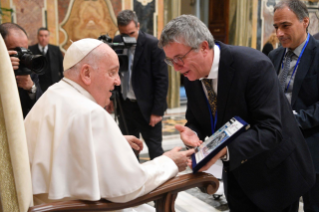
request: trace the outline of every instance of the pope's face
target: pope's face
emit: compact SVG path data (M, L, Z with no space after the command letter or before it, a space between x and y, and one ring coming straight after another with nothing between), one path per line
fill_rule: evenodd
M175 43L175 42L169 44L164 47L163 48L164 51L167 59L181 58L180 62L176 63L172 63L174 64L174 69L179 72L186 77L191 81L193 81L201 78L206 76L209 72L209 70L204 70L203 66L203 62L204 58L202 54L202 51L198 50L194 50L190 47L186 45L179 43Z
M119 63L118 58L115 52L111 49L108 49L109 52L104 55L106 56L101 57L101 58L98 63L99 63L98 70L95 70L95 74L93 79L92 80L92 86L94 86L93 93L90 94L95 98L95 99L98 104L103 107L106 107L110 102L110 98L114 89L114 86L119 86L121 82L120 79L118 72L119 70Z
M274 16L274 25L276 32L276 34L281 44L284 48L288 48L292 50L293 50L298 47L301 43L305 41L307 34L306 29L309 23L309 18L304 18L301 22L297 17L288 7L283 7L285 8L278 9L275 11Z

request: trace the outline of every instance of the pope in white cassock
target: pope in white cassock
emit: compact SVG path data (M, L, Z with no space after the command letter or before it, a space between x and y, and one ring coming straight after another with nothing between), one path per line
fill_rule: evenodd
M180 171L185 169L190 162L187 157L192 154L193 150L181 152L180 148L176 148L153 160L139 165L131 147L141 150L142 142L133 136L124 137L113 119L103 108L109 104L109 100L115 85L120 85L120 79L118 74L119 66L117 55L106 43L93 39L83 39L72 43L66 53L64 59L64 79L50 87L37 102L29 113L25 120L25 125L27 137L31 169L33 191L35 204L56 201L75 199L90 200L94 201L103 198L115 202L126 202L132 200L149 192L176 175ZM130 211L144 211L147 206L143 205L139 207L126 209Z

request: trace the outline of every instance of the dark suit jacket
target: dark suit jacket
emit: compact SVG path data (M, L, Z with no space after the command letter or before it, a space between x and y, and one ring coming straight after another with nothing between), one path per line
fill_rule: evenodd
M48 52L47 52L49 59L49 69L46 69L51 71L51 75L50 75L52 82L52 84L48 84L43 82L43 80L41 83L41 80L43 76L39 75L39 79L43 92L50 86L58 81L63 78L63 57L61 52L58 46L53 45L49 44L48 47ZM38 43L34 45L29 47L29 48L33 54L42 54L38 47Z
M296 116L296 119L299 124L308 145L315 167L317 173L319 173L319 59L319 42L311 36L310 37L308 44L300 60L297 71L295 76L293 89L292 94L291 106L299 115ZM272 61L278 74L280 70L280 66L284 55L285 49L281 47L269 53L269 57Z
M271 61L261 52L247 47L231 46L219 43L221 51L218 77L217 124L217 129L234 116L239 116L250 124L251 128L237 137L228 147L230 158L229 162L224 162L224 179L226 195L231 192L232 186L227 187L230 183L229 178L235 179L244 193L248 196L253 203L266 211L279 211L296 201L303 194L314 184L314 170L307 146L294 118L292 111L284 93L280 91L278 79ZM197 80L192 82L186 79L185 86L188 99L186 116L187 120L187 126L196 131L200 139L211 135L210 114L201 82Z
M37 88L36 92L35 99L32 100L29 95L28 91L25 90L19 87L18 88L19 95L22 109L23 113L23 117L25 118L28 113L31 109L36 101L39 99L42 94L42 91L39 82L38 75L33 73L31 74L31 78Z
M132 72L132 84L133 88L137 101L137 102L145 120L149 123L150 118L151 114L162 116L167 108L167 104L166 100L168 89L168 72L166 63L164 61L165 55L164 51L157 46L158 40L154 37L141 31L140 30L135 51ZM114 38L114 42L122 42L121 36L117 36Z

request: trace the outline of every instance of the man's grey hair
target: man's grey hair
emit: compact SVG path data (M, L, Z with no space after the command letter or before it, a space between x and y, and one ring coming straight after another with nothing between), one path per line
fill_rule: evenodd
M117 19L118 26L126 26L132 21L134 21L136 28L138 24L138 22L139 24L138 19L134 11L130 10L124 10L122 11L118 14Z
M283 0L281 1L275 5L274 9L274 13L277 9L282 9L285 7L287 7L296 15L300 22L302 22L304 18L309 18L309 15L307 7L302 1L298 0ZM308 28L310 24L310 20L309 19L309 23L306 29L307 33L308 32Z
M162 48L169 44L174 42L183 44L193 48L197 50L202 42L207 41L211 50L214 46L214 38L210 31L204 23L196 17L191 15L182 15L170 21L164 28L161 34L160 40L158 46Z

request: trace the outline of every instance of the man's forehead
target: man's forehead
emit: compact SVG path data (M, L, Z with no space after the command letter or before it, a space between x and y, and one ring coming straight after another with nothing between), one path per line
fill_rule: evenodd
M17 47L21 47L28 48L28 39L24 32L16 30L11 30L7 36L5 40L6 45L8 49L13 49Z
M282 22L277 21L277 23L275 20L273 26L274 26L284 25L291 24L291 21L280 21Z
M171 42L169 43L163 47L163 49L165 53L168 52L171 54L175 54L178 55L184 53L185 49L191 48L190 47L184 44L177 42Z

